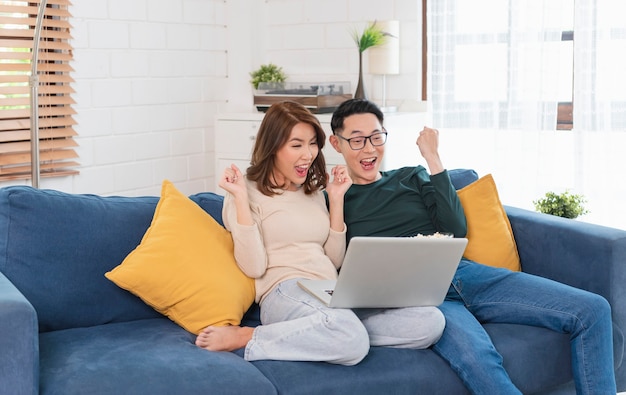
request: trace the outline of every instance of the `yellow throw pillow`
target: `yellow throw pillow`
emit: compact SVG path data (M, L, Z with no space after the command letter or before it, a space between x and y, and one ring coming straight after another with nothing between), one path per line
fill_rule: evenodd
M146 303L190 332L197 334L207 326L239 325L243 315L254 301L255 293L254 280L244 275L237 265L233 256L233 242L230 233L194 202L177 190L171 182L164 180L160 197L151 225L143 237L139 246L128 255L121 264L104 275L112 282L138 296Z
M468 259L490 266L507 268L516 271L521 271L520 261L511 226L503 206L500 201L494 180L490 173L458 191L458 195L465 212L468 226L467 237L469 241L464 256Z

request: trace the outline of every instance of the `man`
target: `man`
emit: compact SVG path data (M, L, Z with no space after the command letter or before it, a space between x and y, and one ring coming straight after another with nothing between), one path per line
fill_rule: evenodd
M462 259L453 280L445 301L440 307L446 318L446 327L442 337L432 349L450 364L469 390L475 394L520 394L503 368L502 359L480 322L494 322L533 325L571 334L573 372L577 394L616 394L613 365L611 306L600 296L540 277L488 266ZM339 106L334 113L331 122L333 133L329 142L344 158L353 184L345 195L344 215L349 237L358 236L407 236L440 232L451 232L458 238L466 235L466 223L462 207L438 153L438 130L424 127L416 141L421 156L425 159L429 172L423 166L409 167L383 172L379 170L383 157L387 134L383 124L383 114L376 105L366 100L351 99Z

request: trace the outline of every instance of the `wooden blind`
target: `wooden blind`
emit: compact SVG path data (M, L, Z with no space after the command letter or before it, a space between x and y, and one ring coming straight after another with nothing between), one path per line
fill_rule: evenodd
M48 0L42 24L37 70L38 77L40 176L45 177L77 174L77 158L74 126L72 103L71 72L72 48L70 44L69 0ZM35 26L39 5L38 1L0 1L0 180L31 178L30 86L31 64Z

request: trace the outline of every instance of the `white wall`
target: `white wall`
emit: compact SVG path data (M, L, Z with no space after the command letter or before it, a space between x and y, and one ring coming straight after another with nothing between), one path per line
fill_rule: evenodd
M60 178L42 178L40 187L78 193L117 194L159 194L161 180L168 178L187 192L203 190L211 184L212 168L211 141L213 116L226 103L227 47L226 33L227 7L223 1L123 0L89 1L77 0L70 6L74 55L74 93L79 149L80 175Z
M74 93L80 160L80 175L58 178L41 178L40 187L76 193L118 194L125 195L158 194L162 179L168 178L186 193L210 190L213 184L213 122L216 114L232 111L253 111L249 72L264 63L273 62L282 66L291 81L350 81L355 87L357 75L357 51L350 34L353 29L361 29L369 20L395 18L403 20L403 76L387 78L389 91L395 91L389 102L403 98L417 98L420 91L419 32L417 2L398 0L382 3L370 0L103 0L74 0L71 7L74 56ZM381 97L374 92L378 81L368 81L372 98ZM26 184L31 181L10 181L0 185Z
M387 102L410 109L421 97L421 1L413 0L204 0L73 0L72 14L74 57L75 103L80 161L80 175L60 178L42 178L40 186L76 193L118 194L125 195L158 194L162 179L171 179L185 194L211 189L214 184L213 154L214 118L219 113L254 111L249 73L263 63L273 62L283 67L292 82L350 81L355 88L358 69L358 54L350 33L355 29L361 30L369 20L400 19L401 75L387 77ZM504 203L532 209L532 201L548 190L572 189L587 196L592 213L582 219L626 229L626 212L620 204L626 190L621 179L626 169L620 157L626 134L599 134L575 138L573 134L441 130L441 150L448 168L469 167L477 169L480 174L493 173ZM369 75L365 64L366 88L371 99L379 102L382 95L380 78ZM0 185L30 184L26 181L12 181Z

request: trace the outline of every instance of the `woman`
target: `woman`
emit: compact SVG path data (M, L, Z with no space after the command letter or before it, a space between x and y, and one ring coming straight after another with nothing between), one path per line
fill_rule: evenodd
M353 310L328 308L297 285L297 279L336 279L345 251L346 242L343 218L343 196L352 183L344 166L332 168L333 182L328 182L322 150L325 142L325 134L316 117L300 104L286 101L272 105L266 114L258 132L250 165L245 176L234 164L223 172L219 185L227 191L223 209L225 227L232 233L237 263L245 274L255 279L256 301L260 304L262 327L208 327L197 337L196 345L214 351L231 351L245 346L245 360L262 360L322 361L352 366L361 361L369 352L371 330L392 329L389 338L395 338L389 345L400 347L423 348L430 346L441 336L445 322L440 311L433 307L388 310L372 309L359 310L359 316ZM403 323L408 311L411 321ZM328 208L322 190L327 191Z

